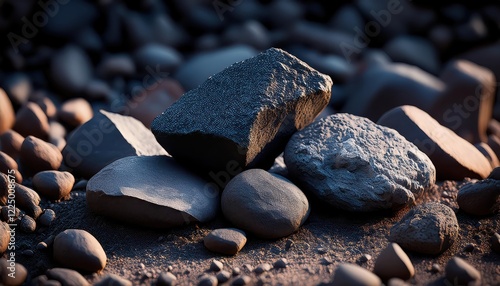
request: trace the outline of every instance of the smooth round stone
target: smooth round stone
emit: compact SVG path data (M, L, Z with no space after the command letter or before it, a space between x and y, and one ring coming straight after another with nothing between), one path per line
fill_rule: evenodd
M253 47L259 50L266 49L270 47L270 40L267 29L259 22L254 20L251 20L246 22L241 25L232 25L227 28L223 36L223 41L229 44L245 44Z
M7 250L10 239L10 228L8 224L2 221L0 221L0 253L4 253Z
M24 215L21 220L20 223L20 229L24 232L28 233L32 233L35 232L36 228L36 221L31 217L27 215Z
M82 98L76 98L67 101L62 105L58 113L59 119L64 123L68 124L69 126L76 127L81 125L90 120L93 116L93 112L92 107L88 101Z
M279 259L273 263L273 268L278 269L282 269L287 268L288 264L289 264L287 259L285 258L281 258Z
M216 278L217 278L219 284L221 284L227 282L231 277L231 273L227 271L223 270L216 274Z
M18 169L18 165L16 161L11 157L7 154L1 151L0 152L0 172L5 173L3 174L13 175L15 178L16 182L21 183L23 178L21 174ZM11 172L14 171L14 173Z
M0 88L0 135L11 128L14 125L15 121L15 115L13 107L11 102L4 90Z
M493 214L499 207L497 201L500 195L500 181L492 179L486 179L480 181L467 183L461 186L458 192L457 198L457 202L461 210L469 214L481 216Z
M40 224L47 227L51 225L52 223L56 218L56 216L55 212L51 209L45 209L38 219Z
M147 44L135 52L134 56L137 67L139 71L148 73L160 71L160 72L167 73L174 71L179 67L182 62L182 58L181 54L174 49L169 47L156 44Z
M63 157L60 150L55 146L42 140L32 136L25 137L25 139L21 147L21 151L20 160L23 167L28 169L31 173L35 174L42 171L49 170L57 170L61 165Z
M71 269L61 268L53 268L46 271L46 275L50 280L54 280L60 282L61 285L72 285L77 286L75 285L84 286L91 286L88 282L81 274L76 271ZM58 285L56 284L48 284L51 285Z
M106 78L112 78L116 76L130 77L133 76L136 70L135 64L132 58L127 54L118 54L116 55L111 55L104 58L97 68L97 72L101 77Z
M450 259L445 268L445 276L448 281L454 285L461 285L476 286L481 285L481 273L471 265L464 260L458 257L454 257Z
M420 67L424 70L433 74L437 74L440 69L440 63L437 51L432 44L424 38L404 35L395 38L389 41L383 48L386 53L396 62L402 62Z
M169 272L164 272L160 274L156 282L156 286L170 286L175 285L177 279L175 275Z
M3 269L0 272L1 279L2 285L12 286L23 285L23 284L26 280L28 275L28 271L27 270L23 265L18 262L16 262L14 268L15 268L14 272L13 272L8 268L11 267L10 262L6 260L8 259L2 258L0 258L0 269ZM14 273L16 274L12 276L8 275L9 273Z
M235 285L233 286L240 285L250 285L250 284L252 281L251 277L246 275L238 275L233 281L231 285Z
M36 219L42 214L42 210L39 205L41 200L38 194L33 190L25 186L15 183L16 201L16 206L17 206L24 211L30 216Z
M16 121L14 125L13 129L21 135L25 137L31 135L44 140L48 138L49 130L49 123L47 117L41 108L36 103L29 102L19 110L16 115Z
M210 266L210 270L215 272L219 272L219 271L223 270L224 266L222 262L218 260L215 260L215 259L211 262Z
M254 269L255 273L259 274L263 274L262 273L270 271L272 268L272 266L268 263L264 263L259 265Z
M92 285L95 286L133 286L132 282L117 275L113 274L107 274L105 277L98 282ZM156 286L162 286L157 283Z
M500 234L498 233L494 233L491 238L491 246L492 250L500 254Z
M1 150L14 159L17 159L19 154L20 153L22 144L25 138L23 136L16 132L12 130L9 130L0 135L0 150Z
M252 169L243 172L232 179L227 185L223 191L221 205L225 217L239 228L253 233L263 238L275 239L287 236L298 230L308 217L310 209L308 201L306 197L299 188L289 181L281 176L270 173L260 169Z
M212 275L203 275L200 279L197 285L200 286L216 286L218 285L218 281L216 277Z
M41 90L37 90L39 91L34 92L30 99L32 101L38 105L49 119L53 119L56 115L57 111L57 107L55 105L54 101L48 96L46 91Z
M399 278L403 280L407 280L415 275L415 270L411 261L405 252L401 248L398 244L394 243L390 243L379 255L376 260L373 272L380 277L383 281L387 281L392 278Z
M72 174L68 172L52 171L43 171L36 174L33 178L33 185L35 190L42 196L48 198L52 200L59 200L67 197L71 191L75 182L75 178Z
M338 266L334 274L333 280L331 284L333 286L338 286L346 285L355 286L381 286L382 282L379 277L367 270L357 265L344 263Z
M106 265L107 257L102 247L95 237L86 231L78 229L69 229L60 233L55 237L53 250L54 259L63 266L70 268L87 272L96 272L102 270Z
M243 231L237 229L231 228L224 228L222 229L217 229L212 231L203 239L205 247L211 251L228 255L234 255L240 251L244 246L247 240L246 235Z
M50 65L49 77L58 90L60 90L62 95L69 97L73 97L83 91L86 86L90 81L92 77L92 64L89 57L87 55L81 48L77 46L69 45L58 51L52 59Z
M398 244L405 249L419 253L436 255L448 249L457 239L459 231L459 225L455 214L451 208L445 205L434 202L418 205L412 209L398 222L391 228L389 240Z

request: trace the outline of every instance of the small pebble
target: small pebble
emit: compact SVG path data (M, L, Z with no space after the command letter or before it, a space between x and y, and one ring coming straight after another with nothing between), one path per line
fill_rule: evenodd
M36 224L35 220L31 217L27 215L25 215L21 220L20 224L20 228L23 232L30 233L34 232L36 229Z
M218 281L218 283L222 284L223 283L227 282L231 277L231 273L230 273L227 271L223 270L218 273L217 273L216 277Z
M218 285L218 281L216 277L211 275L203 275L200 279L197 285L200 286L216 286Z
M47 227L51 225L54 220L56 219L56 215L54 211L51 209L45 209L41 216L38 219L40 224Z
M368 254L364 254L360 257L359 261L362 263L365 263L371 260L372 258L372 256Z
M255 268L254 272L255 271L257 274L261 274L270 270L273 267L268 263L264 263L259 265Z
M222 229L217 229L210 232L204 239L204 244L206 248L214 252L220 253L222 254L233 255L239 252L244 246L247 240L245 232L238 229L232 228L226 228Z
M403 280L407 280L414 276L415 272L414 266L409 258L405 252L401 248L398 244L394 243L390 243L386 248L382 250L376 260L373 272L380 277L383 281L387 281L392 278L399 278Z
M287 250L288 251L292 246L293 248L294 242L294 241L290 239L287 239L286 242L285 246L285 250Z
M241 275L237 277L233 280L233 281L231 285L237 286L238 285L247 285L251 283L251 277L250 277L246 275Z
M480 285L481 277L481 273L471 265L464 260L458 257L453 257L447 264L445 268L445 276L448 281L454 285L466 285L470 286L475 285Z
M32 257L34 256L34 251L30 249L25 249L27 250L23 250L21 253L23 256Z
M238 267L234 267L236 268L233 268L232 272L232 276L237 276L241 274L241 269Z
M214 259L211 263L210 267L210 271L218 272L222 270L224 266L222 262L219 261Z
M467 252L473 252L476 247L477 246L473 243L469 243L464 247L464 251Z
M95 286L132 286L132 282L117 275L113 274L108 274L98 282L92 285Z
M491 238L491 246L492 250L500 254L500 234L498 233L494 233Z
M432 264L431 268L431 272L436 273L438 273L442 271L442 269L440 265L436 263Z
M333 264L333 260L329 257L323 257L320 262L320 264L325 265L329 265Z
M277 269L283 269L287 267L288 263L287 259L285 258L282 258L278 259L275 263L274 261L273 267Z
M317 249L317 253L323 255L321 254L325 254L327 253L327 249L322 247L321 247Z
M177 279L175 275L169 272L164 272L160 274L156 282L156 286L170 286L175 285Z

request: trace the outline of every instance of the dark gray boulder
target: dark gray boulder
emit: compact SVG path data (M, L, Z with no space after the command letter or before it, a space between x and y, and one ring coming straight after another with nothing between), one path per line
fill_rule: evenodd
M238 170L234 174L248 168L259 168L268 169L276 158L283 150L289 138L296 130L301 129L312 122L317 115L325 108L330 98L332 81L329 77L316 71L289 53L278 49L272 48L252 58L236 63L210 78L197 88L188 92L153 121L151 128L159 143L177 160L204 171L221 171Z
M414 202L416 195L424 191L435 183L436 171L430 159L414 145L393 130L376 124L365 118L347 114L335 114L319 120L293 135L285 150L284 156L290 179L295 180L303 189L313 193L323 200L338 208L353 211L369 211L401 207Z

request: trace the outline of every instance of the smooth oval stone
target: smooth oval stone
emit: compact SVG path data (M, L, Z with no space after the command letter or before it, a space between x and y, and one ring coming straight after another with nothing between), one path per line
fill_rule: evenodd
M16 161L7 154L1 151L0 152L0 172L14 176L17 183L21 183L22 181L22 176L18 169L18 165Z
M309 214L309 204L307 199L300 189L288 180L278 175L275 175L260 169L252 169L243 172L236 176L228 183L223 192L221 203L224 216L238 227L244 230L254 233L260 237L273 239L287 236L298 230L298 229L305 221Z
M133 76L136 70L135 64L131 57L127 54L117 54L115 55L111 55L104 58L97 68L97 72L101 77L106 78L112 78L116 76L120 76L129 77Z
M494 214L499 207L499 203L497 201L500 195L500 181L492 179L487 179L480 181L467 183L461 186L458 192L457 201L460 209L469 214L482 216L483 215L487 215Z
M61 165L63 157L60 150L55 146L42 140L32 136L25 137L25 139L21 147L21 151L20 160L23 167L30 171L31 174L35 174L42 171L49 170L57 170Z
M6 222L0 221L0 252L3 253L6 251L9 245L10 237L10 228L8 224Z
M38 173L33 177L33 181L34 189L42 196L48 198L52 200L59 200L64 198L68 196L73 187L75 180L74 176L70 172L50 171L43 171Z
M132 156L117 160L104 168L88 181L86 194L87 204L91 211L106 216L125 222L153 228L166 228L183 225L192 222L206 222L214 218L219 207L219 199L218 188L197 176L178 164L175 160L167 156Z
M92 65L90 60L86 53L78 46L69 45L61 49L52 59L50 65L49 77L56 87L64 95L68 97L72 97L82 92L91 79L92 75Z
M0 135L0 150L1 150L14 159L17 159L19 154L20 153L22 144L25 138L23 136L16 132L12 130L9 130Z
M64 123L72 127L77 127L81 125L90 120L93 116L93 112L92 107L88 101L82 98L76 98L67 101L63 103L58 113L58 118Z
M102 270L106 266L107 258L105 253L101 245L97 239L85 230L77 229L68 229L58 234L55 238L53 248L54 259L64 267L87 272L96 272Z
M132 282L117 275L113 274L107 274L105 277L93 285L94 286L133 286ZM156 286L161 286L161 285L157 283Z
M61 268L53 268L46 271L46 273L47 277L51 280L55 280L61 283L61 285L68 286L91 286L88 282L81 274L76 271L71 269Z
M0 88L0 135L11 128L14 125L15 121L15 115L13 107L11 102L4 90Z
M242 231L237 229L231 228L225 228L221 229L217 229L210 232L203 240L205 247L210 250L214 252L230 255L234 255L240 251L243 247L247 241L246 234Z
M458 221L455 214L451 208L442 204L434 202L420 205L413 208L398 222L391 228L390 232L389 241L397 243L404 249L420 253L427 254L436 255L446 250L457 240L459 229Z
M164 73L168 73L174 71L179 67L182 62L182 58L181 54L174 49L169 47L156 44L147 44L137 50L134 55L135 61L139 71L147 73L155 72L159 71Z
M397 209L415 202L415 197L431 187L435 181L436 171L430 159L414 145L409 142L394 130L376 124L365 118L349 114L338 113L318 120L293 135L286 147L284 154L285 161L290 177L295 179L303 189L314 194L322 200L340 209L363 212L385 209Z
M382 250L376 260L373 272L380 277L383 281L387 281L393 278L399 278L403 280L407 280L415 275L415 270L411 261L405 252L401 248L398 244L394 243L390 243L386 248Z
M19 110L16 115L16 121L13 127L13 129L21 135L25 137L31 135L41 139L48 139L49 127L49 123L47 117L41 108L36 103L29 102Z
M356 286L381 286L382 282L379 277L367 270L357 265L344 263L338 266L334 274L333 282L332 280L331 285L334 286L341 286L345 285Z
M437 74L440 69L440 62L437 51L434 47L431 42L424 38L414 36L405 35L396 37L386 43L383 49L391 58L394 62L402 62L420 67L424 70L433 74Z
M24 211L30 216L36 219L41 215L42 211L39 205L41 200L38 194L33 190L25 186L15 183L16 202L16 206L17 206Z
M481 273L477 270L471 265L464 260L458 257L454 257L450 259L445 268L445 276L449 283L456 283L453 285L463 285L476 286L481 285Z
M28 275L28 271L23 265L18 262L15 263L14 267L14 271L11 271L11 265L8 260L4 258L0 258L0 269L2 269L1 274L1 279L2 285L13 286L23 285L26 280ZM10 273L14 273L14 275L9 275Z

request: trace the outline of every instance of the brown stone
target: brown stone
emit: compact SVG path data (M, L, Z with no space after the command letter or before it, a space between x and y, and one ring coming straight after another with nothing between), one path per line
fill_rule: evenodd
M71 173L67 172L54 171L43 171L38 173L33 177L33 181L34 189L42 196L48 198L52 200L59 200L68 197L72 189L75 182L75 178Z
M11 102L4 90L0 88L0 135L11 128L14 124L15 120L15 115L13 107Z
M49 170L57 170L61 165L63 157L60 150L55 146L42 140L32 136L28 136L24 141L21 147L21 151L20 160L24 170L25 169L31 173L29 174L35 174L42 171Z
M498 209L499 205L497 201L500 194L500 181L493 179L488 179L475 182L470 182L461 186L457 196L457 200L460 210L473 215L486 215L493 214Z
M71 99L67 101L63 104L58 112L58 116L61 121L67 124L72 127L76 127L81 125L90 120L93 116L93 111L91 106L89 102L82 98L74 98L76 99Z
M3 152L10 156L14 159L17 159L21 149L22 144L25 138L18 133L12 130L8 130L0 136L0 147Z
M401 248L398 244L394 243L390 243L379 255L376 260L373 272L379 276L383 281L387 281L392 278L399 278L403 280L407 280L415 275L415 270L411 261L405 252Z
M18 165L16 161L8 155L5 153L0 151L0 172L5 173L3 174L11 175L15 177L16 182L21 183L23 178L21 174L18 169Z
M44 140L48 138L49 129L49 125L48 118L40 107L36 104L32 102L29 102L19 110L16 115L16 121L14 125L13 129L23 136L26 137L31 135Z

